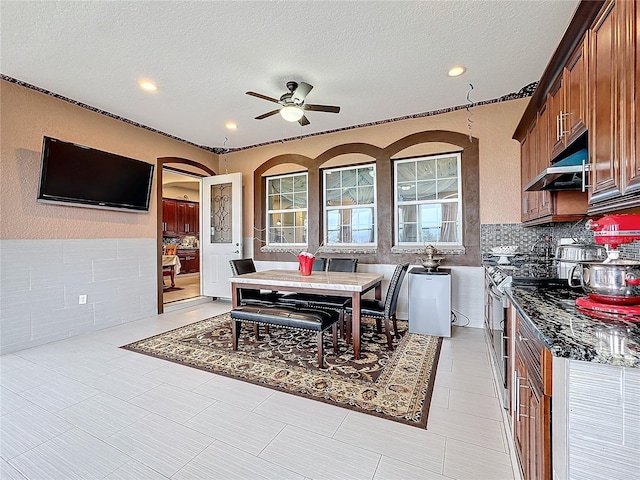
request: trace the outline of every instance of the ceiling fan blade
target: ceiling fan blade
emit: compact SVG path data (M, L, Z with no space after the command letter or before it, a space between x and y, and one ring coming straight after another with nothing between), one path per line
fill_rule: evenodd
M306 116L303 115L299 121L298 122L301 126L305 126L309 124L311 124L310 123Z
M280 103L279 100L255 92L249 91L245 94L259 98L276 103Z
M292 95L291 100L297 104L301 104L304 100L308 94L313 88L313 86L305 82L300 82L295 90Z
M313 111L317 111L333 113L339 113L340 111L340 107L338 106L320 105L309 104L305 104L301 107L306 110Z
M271 111L256 117L254 118L257 119L259 119L258 120L266 118L276 114L279 113L280 109L276 109L276 110Z

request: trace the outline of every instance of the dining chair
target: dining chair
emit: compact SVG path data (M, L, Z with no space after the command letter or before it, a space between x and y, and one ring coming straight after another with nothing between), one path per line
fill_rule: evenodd
M357 268L358 258L328 258L327 271L336 272L356 272Z
M360 317L367 317L376 319L376 330L381 333L381 321L384 320L385 328L385 333L387 340L388 350L393 350L393 345L388 321L392 320L394 331L394 336L399 337L397 325L396 313L399 293L403 280L408 269L409 263L405 263L397 265L391 278L390 282L386 295L385 300L365 299L361 299ZM347 318L346 325L346 334L347 344L351 339L351 321ZM349 299L344 308L347 316L351 317L352 313L352 309L351 300Z
M174 264L169 266L162 266L163 280L163 286L164 284L164 276L170 276L171 280L171 287L175 287L175 268ZM177 255L177 245L173 244L174 245L163 245L163 255Z
M175 245L167 245L163 246L163 254L166 255L177 255L177 250L178 246L174 244Z
M347 301L347 297L334 295L325 295L309 293L293 293L285 295L278 300L282 303L291 304L299 307L310 308L315 308L338 311L339 315L339 327L341 337L344 337L344 307ZM326 272L355 272L357 268L358 258L329 258L326 262Z
M327 266L327 258L320 257L316 257L313 264L312 271L325 271Z
M283 295L276 292L268 292L255 289L238 288L238 305L264 305L277 303L282 296ZM244 259L230 260L231 269L234 276L239 275L256 272L255 264L252 258L246 258Z

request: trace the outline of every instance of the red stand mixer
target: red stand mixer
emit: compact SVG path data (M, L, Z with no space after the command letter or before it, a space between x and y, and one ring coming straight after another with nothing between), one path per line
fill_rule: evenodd
M621 214L605 216L596 221L589 220L585 226L594 232L594 239L596 243L605 246L608 258L603 262L583 262L575 266L581 269L580 281L584 290L588 293L588 297L581 297L576 300L576 306L588 310L607 314L636 315L640 316L640 262L628 260L619 260L619 245L631 243L636 240L640 240L640 214Z

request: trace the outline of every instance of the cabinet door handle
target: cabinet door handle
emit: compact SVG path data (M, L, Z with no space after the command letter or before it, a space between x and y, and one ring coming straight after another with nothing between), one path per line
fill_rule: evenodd
M591 186L588 182L588 177L587 172L591 172L591 165L584 160L582 162L582 175L581 192L585 192L587 188Z
M518 334L518 338L519 340L525 342L523 341L528 341L528 338L524 337L519 333Z
M515 411L516 417L516 421L519 421L520 415L520 387L519 389L520 381L520 377L516 376L515 403L516 407Z

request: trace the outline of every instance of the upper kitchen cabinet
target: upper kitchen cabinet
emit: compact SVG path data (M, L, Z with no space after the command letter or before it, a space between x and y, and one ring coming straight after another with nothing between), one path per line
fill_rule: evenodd
M570 220L572 216L596 215L640 206L640 161L638 157L638 103L639 64L638 51L640 34L638 21L640 2L629 0L607 0L603 1L581 1L560 44L549 62L514 134L514 138L523 144L525 140L531 142L531 129L540 124L546 107L548 117L549 153L541 146L545 133L539 130L537 149L530 145L522 150L523 155L538 156L528 160L528 167L533 162L537 163L538 173L531 179L531 174L523 172L522 179L529 178L529 183L523 186L523 208L530 200L532 191L551 191L551 214L545 214L545 208L538 207L538 214L523 218L524 224L531 224Z
M162 199L162 210L163 232L163 236L178 236L177 209L178 201L171 199Z
M637 156L638 140L638 111L637 84L640 79L638 72L638 12L640 8L635 1L610 0L606 3L590 30L589 67L589 109L589 149L591 169L590 176L590 213L600 213L640 206L640 167Z
M587 130L586 122L587 86L587 67L586 58L587 42L585 36L571 56L562 73L552 87L547 102L553 122L552 150L551 157L556 159L571 144Z
M183 201L179 201L177 208L177 219L178 231L180 235L197 235L199 231L199 204L193 202Z
M199 203L164 198L162 214L163 222L163 236L179 236L188 235L199 236Z
M521 144L521 177L523 190L522 195L522 222L528 222L552 215L553 211L553 204L550 191L524 191L524 189L540 171L549 166L549 109L544 105L535 122L531 125L526 137Z

